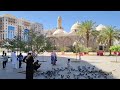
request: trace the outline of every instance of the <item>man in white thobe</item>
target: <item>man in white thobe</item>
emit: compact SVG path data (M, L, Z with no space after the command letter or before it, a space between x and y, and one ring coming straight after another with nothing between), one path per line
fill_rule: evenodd
M12 60L13 68L17 69L17 57L15 52L12 52L11 55Z

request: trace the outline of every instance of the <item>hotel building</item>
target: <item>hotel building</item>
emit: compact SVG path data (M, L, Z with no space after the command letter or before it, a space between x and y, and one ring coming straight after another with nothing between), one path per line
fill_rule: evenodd
M27 41L28 39L28 35L30 29L31 31L32 27L35 33L36 31L38 36L40 34L43 33L43 25L39 23L37 23L31 22L25 19L21 18L17 18L14 16L9 14L5 14L5 15L0 16L0 42L1 42L7 39L11 39L10 40L15 38L16 36L20 37L21 40L23 40Z

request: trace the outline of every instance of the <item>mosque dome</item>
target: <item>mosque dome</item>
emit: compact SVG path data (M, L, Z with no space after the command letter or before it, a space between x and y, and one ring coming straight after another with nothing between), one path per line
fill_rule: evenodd
M72 25L71 30L71 31L78 30L81 24L78 22L76 22L76 23Z
M101 24L97 26L96 29L98 31L102 30L103 28L107 28L103 25Z
M78 22L76 22L76 23L72 25L71 30L69 33L69 35L76 35L77 30L79 29L81 24Z
M59 36L58 35L60 36L63 35L67 35L67 33L68 32L64 31L64 29L58 29L52 34L55 35Z

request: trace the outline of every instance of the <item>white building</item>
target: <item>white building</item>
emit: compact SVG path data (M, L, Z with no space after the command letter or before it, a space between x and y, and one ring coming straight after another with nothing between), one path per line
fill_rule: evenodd
M30 29L31 31L32 26L36 33L37 32L38 34L42 33L43 35L43 25L39 23L34 23L22 18L16 18L15 16L8 14L4 14L6 15L1 15L0 18L0 42L1 42L7 39L14 39L16 35L17 36L19 37L23 40L27 40L26 41L28 40L28 35Z
M0 36L0 40L9 39L13 39L15 36L17 32L17 18L14 16L7 14L6 14L0 17L0 33L1 31Z
M43 24L39 23L35 22L37 23L32 23L31 27L37 35L44 34L43 29Z
M18 26L17 33L18 31L17 36L21 37L22 40L26 40L27 42L28 38L28 35L29 31L31 28L31 22L25 19L22 18L18 19Z

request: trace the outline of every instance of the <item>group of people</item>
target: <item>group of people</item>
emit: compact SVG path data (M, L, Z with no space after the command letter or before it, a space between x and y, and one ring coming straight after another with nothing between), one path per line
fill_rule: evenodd
M22 68L22 64L23 62L26 63L26 79L32 79L33 77L34 70L35 71L37 71L41 64L39 64L39 60L37 60L34 62L35 57L37 56L34 52L30 51L29 51L27 56L23 57L22 53L21 53L17 56L15 51L12 51L11 56L12 65L14 69L18 69L18 61L19 63L19 68ZM6 67L7 61L8 63L8 58L11 58L6 55L8 54L3 51L3 56L2 54L3 60L3 69L7 68Z
M13 68L17 69L18 67L17 63L18 65L18 60L19 62L19 68L21 68L23 57L22 53L19 53L21 54L17 56L16 54L17 53L12 51L11 56L11 60L12 62ZM10 59L10 57L6 55L8 54L3 51L2 58L3 56L3 69L6 68L6 62L7 64L9 57Z
M41 64L39 64L39 60L38 60L34 62L34 58L36 57L35 54L31 53L33 52L31 50L28 54L28 55L23 58L23 62L27 63L26 64L26 79L33 79L33 75L35 71L37 71L38 68L40 68Z
M12 51L11 55L11 59L13 67L13 68L17 69L18 67L18 61L19 63L19 68L22 68L22 64L23 62L26 63L26 79L33 79L33 73L38 70L39 67L40 69L41 64L39 64L39 60L37 60L34 62L36 56L37 56L34 52L30 51L29 50L28 55L23 57L22 53L21 53L17 56L15 51ZM51 54L51 63L52 65L56 65L57 57L56 53L54 50ZM8 58L10 58L6 55L8 54L3 51L3 56L2 54L3 58L3 68L7 67L6 66L7 61L8 63ZM67 64L69 68L70 66L70 59L68 59L68 63Z

